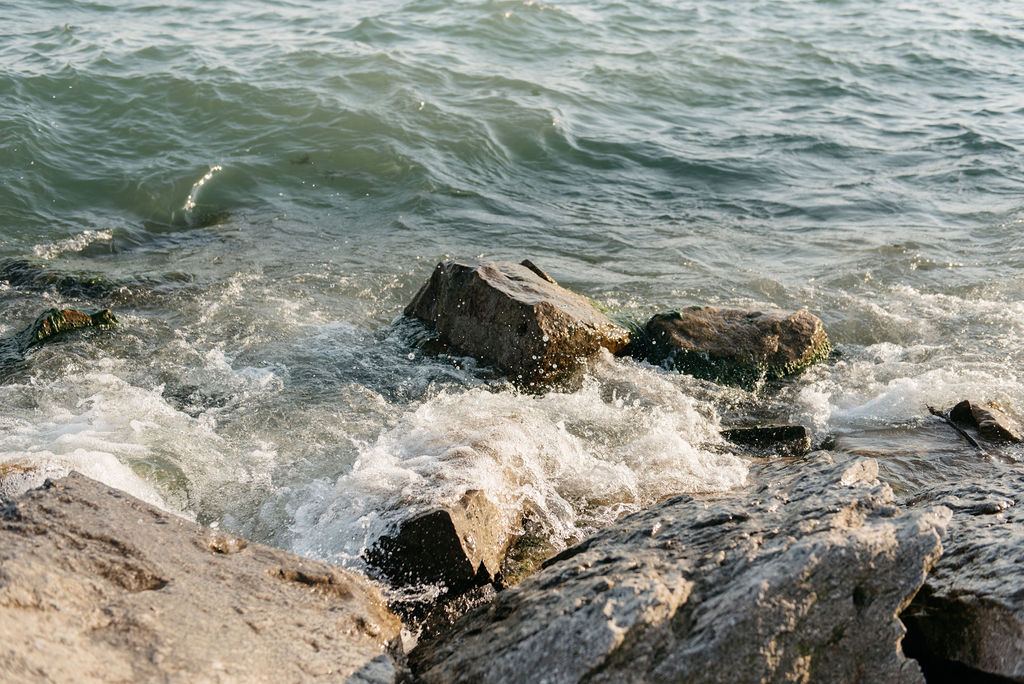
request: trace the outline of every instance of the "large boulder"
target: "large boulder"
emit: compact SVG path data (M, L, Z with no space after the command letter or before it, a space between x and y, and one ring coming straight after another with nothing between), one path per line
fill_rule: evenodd
M912 502L926 505L943 504L954 512L943 542L944 552L927 578L924 586L903 615L909 631L908 642L920 656L946 671L957 664L977 671L1024 683L1024 531L1024 474L1016 469L991 477L942 485L916 494Z
M352 573L206 528L164 512L76 473L0 505L0 680L82 682L139 681L306 681L393 682L401 671L392 654L400 654L400 621L386 609L377 588Z
M797 373L828 356L832 347L820 319L807 311L751 310L705 306L656 315L651 318L628 350L632 355L655 364L662 364L701 378L729 384L750 385L765 377L772 379Z
M820 461L779 479L713 499L679 496L631 516L550 560L542 571L461 619L447 635L420 645L409 657L414 671L424 682L628 682L653 681L708 682L923 682L919 667L899 651L904 628L895 615L907 605L941 551L940 536L950 513L943 508L900 512L890 487L877 481L877 464L871 459L839 467Z
M591 301L558 285L535 266L498 261L451 260L440 263L405 310L405 315L421 319L433 325L443 341L467 354L494 364L518 384L529 386L556 380L570 373L603 348L615 353L628 343L628 333L595 308Z

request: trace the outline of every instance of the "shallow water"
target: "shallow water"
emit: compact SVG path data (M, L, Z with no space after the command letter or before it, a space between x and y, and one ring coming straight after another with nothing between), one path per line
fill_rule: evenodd
M902 491L1021 459L1019 448L978 453L926 411L970 396L1024 409L1024 238L1024 74L1017 66L1024 43L1024 9L1016 2L680 2L395 1L376 4L248 1L224 7L181 0L140 4L12 0L0 26L0 255L115 283L99 297L0 283L0 336L15 334L49 306L112 307L124 324L115 332L91 331L38 350L0 386L0 463L33 465L55 475L72 467L181 513L305 554L349 564L400 515L474 487L531 512L531 524L557 548L667 494L728 489L765 472L766 466L730 449L716 436L719 425L753 417L804 422L834 458L877 455L887 477ZM397 317L436 262L450 255L536 261L565 286L598 300L622 320L698 303L809 309L822 318L840 354L792 381L749 394L628 361L598 358L579 387L541 396L523 395L471 359L425 356L411 344L417 329Z

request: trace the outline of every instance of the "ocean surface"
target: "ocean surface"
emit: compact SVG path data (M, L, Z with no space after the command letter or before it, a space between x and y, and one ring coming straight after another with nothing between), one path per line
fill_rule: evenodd
M49 307L111 308L122 322L115 330L91 330L38 349L0 381L0 467L36 469L23 482L75 469L196 520L310 556L360 568L362 552L401 518L475 488L528 513L528 531L556 549L669 494L728 490L796 463L750 458L722 441L719 427L748 420L803 422L832 459L874 456L899 492L1020 462L1019 446L977 451L929 412L968 397L1024 411L1024 4L1017 0L617 1L428 0L267 2L5 0L0 23L0 264L27 263L106 285L88 290L0 282L0 337L15 335ZM541 395L519 393L493 369L467 358L423 355L400 312L439 261L448 257L531 258L562 284L594 299L623 322L694 304L808 309L822 318L838 353L794 380L749 391L721 387L635 361L598 357L579 384Z

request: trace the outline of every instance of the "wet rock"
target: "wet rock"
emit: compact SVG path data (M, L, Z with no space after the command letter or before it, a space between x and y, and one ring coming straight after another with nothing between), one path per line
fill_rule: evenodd
M96 274L74 274L56 270L21 259L13 259L0 262L0 280L5 281L13 287L21 289L39 291L50 291L65 297L92 300L109 298L121 292L124 288L123 284L114 283Z
M864 682L923 682L919 667L898 650L905 629L895 615L907 605L941 551L939 539L950 513L944 508L900 512L890 487L877 481L877 464L872 459L838 467L821 461L769 482L713 498L676 497L627 518L548 561L542 571L465 616L440 638L420 645L409 657L414 671L426 682L625 681L748 682L765 681Z
M560 287L535 266L493 261L452 260L439 263L431 276L405 310L405 315L421 319L434 325L443 341L474 357L493 363L517 383L527 386L554 381L570 373L602 348L615 352L628 344L628 333L597 310L588 299Z
M345 571L203 527L161 511L76 473L0 506L0 681L353 681L393 682L399 673L399 620L385 608L379 592L364 579Z
M367 554L367 560L395 585L442 584L447 588L449 596L463 594L478 587L499 583L501 567L510 544L515 541L508 515L479 490L469 490L456 504L421 514L403 523L395 535L381 538Z
M654 315L631 344L628 353L640 359L674 368L697 377L722 383L749 386L765 377L772 379L798 373L828 356L831 346L820 319L805 310L786 312L778 310L753 311L731 308L693 307L687 310Z
M1021 443L1023 434L1021 426L998 405L994 403L980 405L967 400L963 400L954 406L949 412L949 419L961 427L976 429L981 438L998 443Z
M1024 682L1024 503L1024 473L1014 470L980 480L953 483L929 489L915 495L912 503L929 506L942 504L954 512L943 541L944 552L928 576L922 589L902 616L908 627L908 652L929 662L942 671L951 663L1019 682Z
M12 369L25 360L25 355L34 347L71 330L88 327L113 325L118 321L110 310L102 310L89 314L69 309L50 309L39 316L33 324L13 337L0 340L0 378L5 377Z
M803 425L772 425L762 426L729 428L721 431L722 436L727 440L735 444L753 447L758 450L769 451L785 456L800 456L805 454L811 449L811 441L809 431Z
M25 351L32 347L71 330L88 327L113 325L117 323L117 319L110 310L101 310L90 314L70 309L50 309L39 316L30 327L18 334L17 338L20 348Z

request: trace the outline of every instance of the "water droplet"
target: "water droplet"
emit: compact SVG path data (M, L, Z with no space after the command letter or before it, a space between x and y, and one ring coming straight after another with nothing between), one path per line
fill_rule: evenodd
M543 335L542 339L544 342L548 342L550 338L549 337L546 333L545 335Z
M411 351L408 355L408 359L410 360L414 360L415 356L416 355L412 352Z

